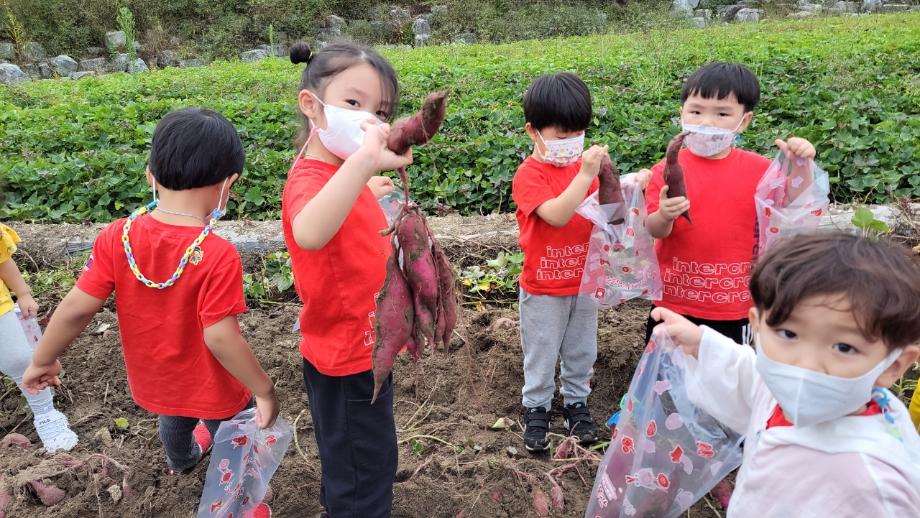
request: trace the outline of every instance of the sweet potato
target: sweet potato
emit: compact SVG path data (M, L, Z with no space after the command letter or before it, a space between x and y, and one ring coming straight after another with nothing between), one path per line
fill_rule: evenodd
M450 343L450 339L456 326L457 318L457 298L455 288L455 279L453 269L440 246L435 242L432 248L438 275L438 283L440 292L439 303L439 309L436 326L436 341L440 342L446 351Z
M666 162L664 170L664 179L668 187L668 192L667 194L669 198L681 196L687 196L684 174L682 167L678 161L679 152L687 133L680 133L671 141L667 149L666 156ZM692 222L690 217L689 210L680 215L685 218L688 222Z
M12 504L13 500L10 488L5 479L0 475L0 518L5 518L6 514L6 509Z
M9 433L0 440L0 447L6 448L11 447L17 447L23 449L27 449L32 447L31 441L23 435L16 433Z
M531 492L534 508L538 517L543 518L549 516L549 504L545 494L540 487L534 486Z
M439 306L439 287L436 268L432 254L429 232L426 223L416 207L408 211L396 230L396 238L404 255L403 266L407 283L412 294L415 313L415 331L413 338L419 346L423 346L427 343L433 345L435 338L436 319Z
M447 92L430 93L425 100L421 110L413 115L398 120L392 125L387 144L388 148L397 154L404 154L411 146L424 144L428 142L438 130L445 116L446 110L446 101Z
M387 262L386 277L383 287L377 296L375 318L375 329L376 339L372 354L374 379L375 385L371 403L374 402L383 383L390 374L395 357L410 339L414 325L414 313L411 294L402 270L399 266L399 250L394 250Z
M622 224L625 220L625 205L619 178L619 172L609 157L605 156L602 160L600 167L599 177L598 199L601 206L617 203L621 204L608 214L608 221L613 224Z
M66 498L66 492L55 486L50 484L45 484L40 481L35 480L28 483L32 490L42 503L44 505L49 507L58 504Z

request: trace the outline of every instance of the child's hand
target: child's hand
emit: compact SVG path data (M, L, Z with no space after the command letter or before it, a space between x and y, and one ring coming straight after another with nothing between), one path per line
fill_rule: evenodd
M644 191L650 181L652 175L652 171L648 169L642 169L636 173L636 182L639 187Z
M608 146L602 146L594 145L582 153L582 163L580 173L589 177L592 179L598 176L601 162L604 156L608 155Z
M30 394L35 395L46 388L51 385L60 385L59 374L61 370L61 363L56 359L52 364L45 366L39 366L32 361L25 371L22 377L22 386Z
M262 429L268 428L274 424L280 410L280 406L273 387L271 393L265 397L255 396L256 416L257 425Z
M37 317L39 306L29 292L21 295L17 294L17 303L21 312L21 319L25 320L31 318Z
M367 184L377 199L381 198L389 194L394 191L395 187L393 180L391 178L384 176L373 176Z
M389 150L387 143L391 128L389 124L372 121L365 121L361 126L365 131L365 137L360 149L353 156L358 155L360 160L365 160L370 163L374 172L387 171L405 167L412 163L412 150L407 151L404 155L398 155Z
M788 156L803 160L810 160L815 158L816 154L816 149L810 142L805 139L796 137L791 137L786 141L779 139L775 140L775 144L781 152L785 152Z
M671 198L667 197L668 186L666 185L661 188L659 199L659 211L667 222L671 222L685 212L690 209L690 201L684 196L679 196Z
M652 310L651 315L652 319L663 322L656 327L664 326L664 330L670 335L674 342L684 350L684 352L696 358L698 354L699 347L703 332L699 327L680 315L664 308L658 307Z

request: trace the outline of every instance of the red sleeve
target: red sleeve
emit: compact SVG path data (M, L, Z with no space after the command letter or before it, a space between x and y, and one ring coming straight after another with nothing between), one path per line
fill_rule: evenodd
M96 238L93 247L92 253L87 259L76 285L82 291L96 298L104 300L108 298L114 290L115 286L114 261L113 253L125 253L120 246L116 251L115 243L121 243L120 234L125 220L119 220L105 227Z
M282 204L284 209L282 217L289 219L288 223L293 224L294 219L304 207L322 188L325 185L326 181L322 176L310 174L299 174L290 178L287 183L284 190Z
M651 214L658 211L659 207L659 203L660 191L664 184L663 172L664 168L664 160L663 160L651 168L652 174L651 178L645 192L646 203L647 207L647 214Z
M541 205L547 201L556 197L551 188L549 183L543 178L544 172L538 168L524 164L519 168L513 179L512 190L512 197L517 206L524 214L529 216Z
M247 312L243 288L243 274L241 261L238 252L227 242L228 249L222 256L219 263L210 272L208 278L202 286L202 292L199 297L199 317L204 328L208 327L217 323L228 316L241 314Z

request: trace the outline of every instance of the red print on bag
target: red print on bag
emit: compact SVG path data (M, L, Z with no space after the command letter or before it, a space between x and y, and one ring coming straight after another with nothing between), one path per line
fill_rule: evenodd
M820 208L818 208L811 212L814 216L818 216L819 217L823 214L823 210Z
M626 476L625 474L625 481L627 485L635 485L638 479L636 476L627 474Z
M638 216L640 213L640 211L638 207L633 207L631 210L634 215Z
M770 226L769 231L774 234L778 234L779 230L777 227L771 227Z
M711 444L701 441L696 441L697 450L697 454L702 457L707 458L712 458L715 453L713 448Z
M646 436L649 437L653 437L656 435L657 431L657 423L653 420L649 422L649 423L646 430Z
M213 513L221 507L223 503L222 500L218 499L217 501L211 504L210 508L210 512Z
M670 481L666 474L660 473L657 477L657 484L661 489L666 490L670 487Z
M245 446L248 442L248 437L244 435L240 435L242 436L233 437L231 440L234 446L234 448L239 447Z
M624 454L630 454L634 452L634 442L632 438L624 435L621 442L621 448Z
M619 242L614 244L614 251L617 252L621 251L625 249L625 245Z
M634 237L635 236L635 232L633 228L632 227L628 227L630 228L627 228L625 234L630 237Z
M265 442L268 446L272 446L275 445L277 441L277 437L274 435L269 435L265 438Z
M670 453L671 462L677 464L681 462L683 455L683 450L680 445L677 445Z
M772 211L770 207L766 207L765 206L764 211L765 216L770 217L772 213Z

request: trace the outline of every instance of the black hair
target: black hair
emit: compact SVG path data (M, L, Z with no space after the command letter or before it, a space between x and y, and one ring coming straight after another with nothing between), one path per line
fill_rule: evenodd
M234 126L222 115L214 111L200 108L188 108L168 113L157 125L153 135L149 163L149 169L159 185L172 190L183 190L214 185L235 174L241 174L245 163L245 154L241 140Z
M592 99L587 86L576 74L565 72L539 77L525 92L523 102L525 121L530 123L537 131L548 127L557 126L565 132L583 131L590 125L592 117Z
M803 300L817 296L844 296L862 334L869 340L881 339L891 349L915 343L920 339L920 266L914 261L906 247L881 240L873 240L862 236L840 231L812 234L800 234L781 240L762 258L752 274L750 285L751 296L759 312L766 317L766 324L775 327L784 323Z
M387 60L372 49L346 42L333 43L324 47L315 54L305 42L297 42L290 48L290 60L295 64L306 63L299 86L299 90L309 89L321 97L329 80L336 75L360 63L366 63L376 70L380 77L383 95L381 99L390 119L399 101L399 87L395 71ZM298 109L303 125L295 144L299 147L306 141L310 127L309 120Z
M681 105L692 95L698 95L706 99L716 98L723 99L732 94L745 108L746 112L753 111L760 99L760 86L758 78L750 69L741 64L724 62L714 62L703 66L692 74L684 84L680 96Z

